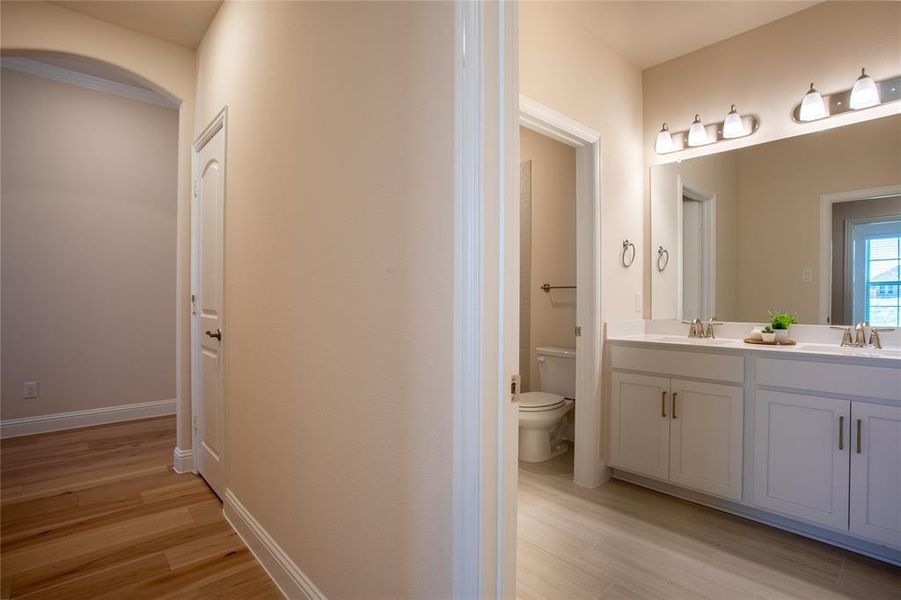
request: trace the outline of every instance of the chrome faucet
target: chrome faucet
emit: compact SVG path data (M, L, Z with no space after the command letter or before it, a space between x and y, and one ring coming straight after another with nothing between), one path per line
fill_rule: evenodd
M879 334L881 332L890 332L895 331L895 328L879 328L871 327L871 333L869 343L873 348L878 349L882 349L881 341Z
M714 330L714 326L722 325L724 323L716 321L716 317L712 317L705 322L699 318L696 318L690 321L682 321L683 324L689 325L688 338L715 338Z
M855 325L855 337L853 345L854 347L863 348L867 346L866 337L866 332L870 324L866 321L861 321Z
M696 318L690 321L682 321L683 324L689 324L688 338L701 338L705 337L704 325L700 318Z
M723 325L723 323L718 321L714 315L706 322L706 326L703 333L703 337L708 338L715 339L714 327L716 326Z
M842 347L849 347L853 346L851 330L850 326L831 326L832 329L841 330L843 331L842 339L840 345Z

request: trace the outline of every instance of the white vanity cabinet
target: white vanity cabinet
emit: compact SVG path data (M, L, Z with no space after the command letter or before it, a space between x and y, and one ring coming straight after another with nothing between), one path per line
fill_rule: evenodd
M891 406L858 402L852 402L851 412L852 442L850 449L850 512L849 529L853 534L901 547L901 406Z
M866 377L853 377L853 366L828 363L760 359L758 369L758 386L805 387L815 392L759 389L755 398L754 470L753 505L877 542L901 548L901 406L882 404L887 400L901 400L901 383L897 369L863 366ZM856 396L871 396L873 401L841 399L833 391L836 372L849 378L840 380L848 387L853 387ZM816 392L832 392L829 397Z
M742 487L743 390L739 387L635 373L614 372L612 376L610 447L610 463L614 467L734 500L740 500Z
M754 483L753 502L755 506L795 517L836 529L847 529L849 494L849 462L851 405L850 401L800 394L761 390L756 393Z

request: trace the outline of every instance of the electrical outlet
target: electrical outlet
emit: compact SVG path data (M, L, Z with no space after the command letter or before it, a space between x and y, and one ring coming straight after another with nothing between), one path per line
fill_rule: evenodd
M39 383L36 381L31 381L23 383L23 399L35 399L39 397Z
M635 312L642 312L643 308L641 294L640 292L636 292L634 296L634 308Z

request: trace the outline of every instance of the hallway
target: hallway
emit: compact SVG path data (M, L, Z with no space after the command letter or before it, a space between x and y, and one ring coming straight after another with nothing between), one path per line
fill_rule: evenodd
M0 598L132 598L281 598L281 594L221 514L221 503L201 479L193 474L175 474L171 468L172 448L175 444L175 417L163 417L3 440L0 446L2 465L2 523L0 530L0 558L4 567Z

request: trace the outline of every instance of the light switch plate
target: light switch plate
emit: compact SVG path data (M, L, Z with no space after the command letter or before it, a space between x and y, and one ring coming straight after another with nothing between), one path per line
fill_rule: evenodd
M812 269L807 268L809 269L803 269L802 272L802 282L811 282L812 280Z
M23 399L34 399L39 397L39 383L36 381L29 381L23 383Z

